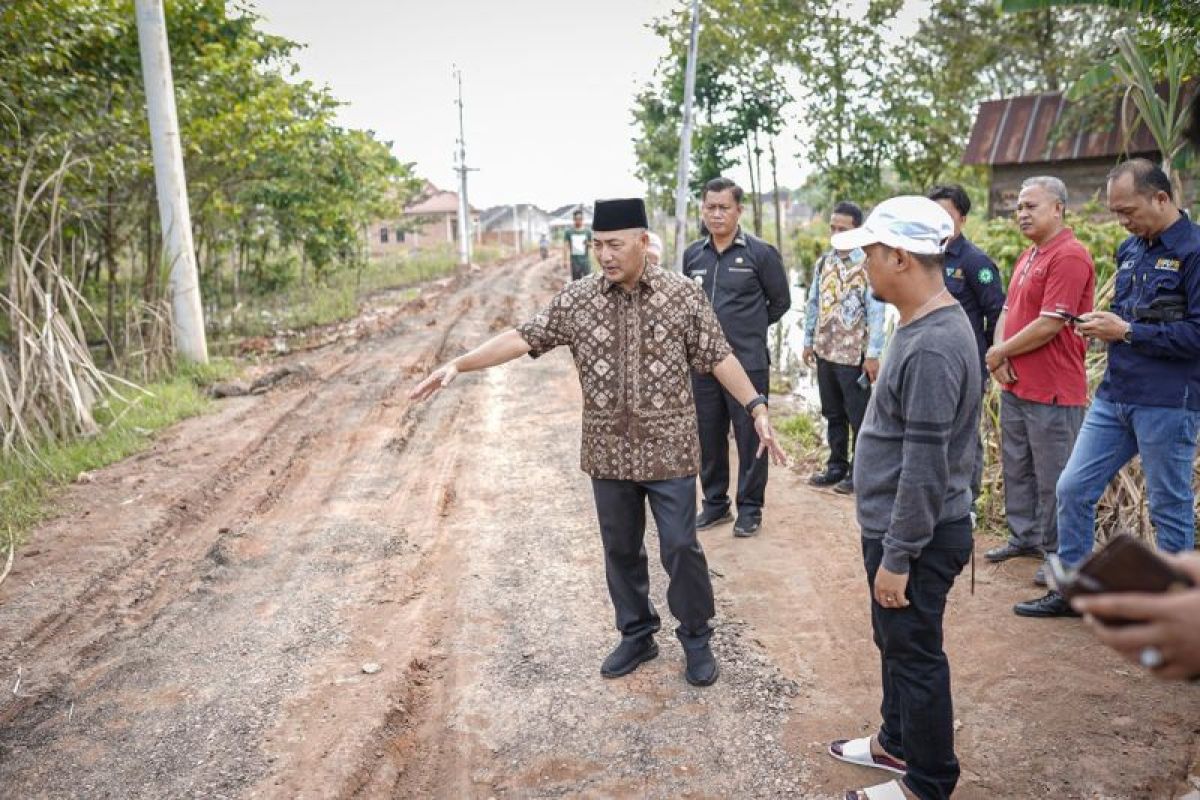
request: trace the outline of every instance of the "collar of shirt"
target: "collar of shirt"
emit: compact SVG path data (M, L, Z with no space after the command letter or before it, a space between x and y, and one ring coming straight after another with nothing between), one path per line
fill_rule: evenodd
M731 244L730 247L736 246L747 247L747 241L744 233L739 225ZM710 234L705 238L704 246L713 249L715 252L715 245L713 244L712 235Z
M1070 242L1075 241L1075 237L1072 228L1068 227L1064 227L1061 231L1056 234L1048 241L1040 245L1032 245L1031 250L1035 251L1038 256L1043 256L1051 254L1052 252Z
M944 255L957 258L962 255L964 249L965 235L961 234L955 237L947 244Z
M1148 249L1161 241L1171 251L1179 249L1193 233L1193 226L1186 214L1181 212L1179 219L1159 234L1157 238L1142 241Z
M652 292L661 288L661 283L663 279L662 268L646 265L636 285L639 291L646 292ZM601 276L601 292L606 294L615 288L619 287L618 283L611 281L606 277Z

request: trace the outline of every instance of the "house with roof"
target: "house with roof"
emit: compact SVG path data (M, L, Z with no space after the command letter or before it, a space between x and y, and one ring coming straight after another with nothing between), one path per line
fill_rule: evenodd
M481 241L486 244L499 244L522 249L535 248L541 237L550 235L551 215L534 204L518 203L518 204L494 206L483 211L480 215L479 229Z
M432 182L426 181L421 193L393 217L374 221L367 226L368 251L371 258L404 253L416 249L440 247L456 247L458 239L459 196L456 192L438 189ZM472 235L478 242L480 215L477 210L470 206Z
M1161 156L1148 130L1142 125L1129 137L1122 128L1119 106L1111 118L1087 126L1062 122L1071 119L1070 104L1060 91L983 102L977 113L962 163L989 167L990 179L987 214L992 217L1014 214L1022 181L1030 177L1046 174L1060 178L1068 187L1070 210L1077 211L1090 200L1104 200L1107 174L1119 161L1138 156L1158 161Z

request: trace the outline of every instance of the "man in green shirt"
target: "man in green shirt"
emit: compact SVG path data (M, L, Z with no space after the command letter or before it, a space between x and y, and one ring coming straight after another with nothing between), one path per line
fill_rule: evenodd
M573 215L573 226L565 230L564 245L565 254L570 266L572 280L578 280L590 274L591 268L589 257L592 240L592 230L584 226L584 215L582 209L577 209Z

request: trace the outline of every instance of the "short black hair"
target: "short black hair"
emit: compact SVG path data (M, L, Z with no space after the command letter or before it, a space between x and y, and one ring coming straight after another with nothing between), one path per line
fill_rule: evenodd
M854 203L849 201L839 201L834 207L831 214L845 215L851 218L856 228L862 225L864 216L861 207Z
M1127 174L1132 175L1134 184L1134 189L1139 195L1152 197L1159 191L1165 192L1168 196L1173 198L1173 188L1169 178L1160 166L1145 158L1134 158L1119 164L1108 173L1107 180L1111 182Z
M573 212L572 216L584 216L584 212L581 208L576 208Z
M701 201L705 198L707 194L711 192L716 193L732 190L733 197L736 203L741 204L743 199L743 189L733 181L724 177L719 177L710 180L705 183L701 195Z
M958 184L945 184L934 186L927 195L928 199L935 201L949 200L961 216L966 217L969 213L971 206L971 202L968 195L962 186Z
M910 253L911 256L927 270L932 271L940 271L944 268L945 258L944 254L924 254Z

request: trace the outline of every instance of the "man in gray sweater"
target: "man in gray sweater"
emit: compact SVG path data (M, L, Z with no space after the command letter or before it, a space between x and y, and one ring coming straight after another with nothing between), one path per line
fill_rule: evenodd
M872 293L899 309L900 321L887 352L858 438L854 479L864 561L871 591L874 638L882 657L883 721L876 736L832 742L829 753L837 758L902 774L903 779L872 790L875 797L949 798L957 782L960 770L953 746L953 719L948 661L944 652L942 626L947 594L972 553L971 486L981 402L981 370L972 327L964 311L944 286L943 252L954 226L946 211L926 197L895 197L878 205L862 227L833 237L833 246L842 251L863 248Z

